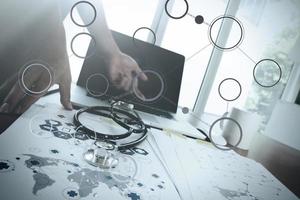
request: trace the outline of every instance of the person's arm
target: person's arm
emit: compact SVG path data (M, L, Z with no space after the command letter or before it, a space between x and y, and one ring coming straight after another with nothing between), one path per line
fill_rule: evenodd
M94 22L88 28L89 32L92 34L96 41L96 45L101 55L97 55L102 57L105 61L107 65L108 69L107 69L110 81L118 88L128 91L132 88L133 80L137 75L139 79L146 81L147 77L142 71L134 59L127 55L121 52L114 39L111 32L108 27L105 16L101 0L88 0L96 9L96 18ZM90 6L78 6L78 12L82 18L83 22L87 24L91 22L95 14ZM138 91L139 95L143 97L142 93Z
M102 55L108 58L110 58L119 53L120 53L120 51L112 36L111 32L108 27L106 20L106 19L101 0L90 0L89 2L93 4L95 6L96 10L96 18L94 22L89 26L88 27L89 32L94 36L96 40L96 44ZM91 9L86 6L83 6L79 7L78 11L84 22L85 23L89 23L94 14L95 13L91 12Z
M30 12L31 16L21 15L8 15L3 19L11 22L16 23L24 17L27 22L26 29L19 27L21 31L18 32L16 39L21 38L26 38L20 47L16 52L8 53L13 59L10 60L8 65L16 65L18 73L11 77L12 82L8 79L6 84L1 89L5 90L0 107L0 112L9 113L22 113L47 92L50 86L58 83L60 91L60 99L63 106L67 109L72 109L70 98L71 76L66 48L65 33L59 10L59 5L52 1L33 2L33 0L27 2L25 7L19 10L26 12ZM8 83L15 83L13 85ZM27 54L24 52L30 52ZM36 91L34 93L30 91Z

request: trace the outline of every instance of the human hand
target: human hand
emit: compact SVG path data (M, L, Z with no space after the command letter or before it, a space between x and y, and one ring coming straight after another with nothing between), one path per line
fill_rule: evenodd
M72 109L72 105L70 102L70 93L71 77L69 65L68 60L61 58L61 59L52 63L50 67L42 63L37 61L25 66L16 77L14 85L8 94L5 98L0 108L0 112L12 113L16 113L20 114L27 110L30 106L46 93L51 86L56 83L59 85L60 93L60 100L63 106L67 109Z
M143 81L147 81L148 79L144 72L142 72L142 71L135 60L131 57L125 54L120 52L112 57L113 58L109 61L108 68L108 74L111 82L115 85L117 89L122 89L126 91L131 91L133 86L135 87L135 91L138 96L142 99L146 99L142 93L138 88L137 83L138 85L138 79ZM135 81L136 79L136 83L134 83Z

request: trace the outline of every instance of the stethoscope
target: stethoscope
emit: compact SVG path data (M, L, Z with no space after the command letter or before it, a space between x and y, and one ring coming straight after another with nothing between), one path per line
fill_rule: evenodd
M79 110L74 114L73 121L75 126L80 129L87 134L92 138L95 139L94 146L97 148L91 148L84 152L83 157L86 162L94 166L102 168L109 168L118 164L117 159L116 160L111 152L130 148L140 143L146 139L148 130L147 131L147 127L142 120L139 115L134 109L134 106L121 101L113 101L110 106L95 106L83 108ZM121 134L116 134L104 133L93 130L89 127L84 125L80 120L79 116L84 113L88 113L93 114L111 119L117 124L122 127L127 131Z

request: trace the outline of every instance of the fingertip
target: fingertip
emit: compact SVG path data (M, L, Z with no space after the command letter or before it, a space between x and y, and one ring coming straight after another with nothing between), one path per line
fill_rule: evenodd
M72 103L71 105L70 98L71 82L67 80L64 81L59 84L60 94L60 99L61 103L65 109L70 110L74 109L73 108Z
M72 110L73 108L72 104L69 99L65 99L61 98L61 103L66 110Z
M73 107L71 102L69 102L64 105L65 109L69 110L73 110Z
M137 89L137 95L139 96L141 100L145 101L146 98L145 97L141 91Z
M142 73L141 78L143 81L147 81L148 79L148 78L145 73Z

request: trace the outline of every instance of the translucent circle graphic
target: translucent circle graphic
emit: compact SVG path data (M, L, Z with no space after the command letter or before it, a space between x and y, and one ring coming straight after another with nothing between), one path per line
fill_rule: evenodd
M97 73L89 76L86 82L86 89L89 94L94 97L100 97L106 94L109 88L109 82L105 75L98 73Z
M71 43L71 50L74 55L79 58L84 59L88 58L92 56L96 53L96 41L94 36L90 34L85 32L82 32L77 34L72 38ZM92 50L91 49L87 55L87 49L81 47L86 45L84 44L89 44L90 42L89 48L93 49Z
M125 155L119 154L117 157L118 161L118 165L113 166L109 168L109 172L111 173L112 178L118 182L127 183L127 182L131 182L136 177L138 170L138 166L136 162L132 157Z
M133 81L133 92L137 98L144 102L151 102L155 101L161 97L164 91L165 86L164 81L162 77L159 73L152 70L144 70L135 77ZM143 73L148 77L148 81L137 81L141 78L138 77Z
M32 96L33 95L41 95L45 93L46 93L53 83L53 74L54 74L52 69L49 65L36 62L37 63L33 63L23 66L19 72L19 84L22 90L27 94ZM43 79L43 81L40 81L41 76Z
M269 88L273 87L279 83L282 77L282 70L280 66L275 60L269 59L263 59L256 63L256 64L253 70L253 76L256 83L262 87ZM275 69L277 71L274 73ZM259 68L264 68L262 69Z
M170 0L167 0L165 4L165 11L168 16L173 19L180 19L186 16L188 12L189 8L189 4L188 4L187 0L182 0L182 1L185 5L185 9L183 13L183 14L176 16L173 15L175 14L172 14L168 7L169 7L168 5L170 2ZM182 7L181 5L180 7Z
M222 147L222 146L217 144L213 139L212 135L213 133L213 129L216 124L224 120L228 120L236 124L239 130L240 134L236 144L231 147L237 147L240 143L242 139L243 135L242 127L241 126L235 119L228 117L222 117L213 122L209 130L209 138L212 144L217 148L224 151L231 150L231 148L227 147Z
M97 12L95 6L91 3L87 1L80 1L76 3L72 6L70 13L70 16L73 23L80 27L87 27L94 23L96 19L97 15ZM85 24L83 24L79 22L80 20L75 18L77 17L74 14L74 9L77 8L85 6L86 8L89 7L89 9L92 9L92 12L87 12L90 13L94 13L90 16L88 17L92 18Z
M220 16L215 19L212 22L209 27L208 33L209 39L212 44L219 49L224 50L232 50L236 48L242 43L244 36L244 29L241 22L236 18L232 16ZM223 23L227 21L227 23L232 23L231 28L230 34L226 43L230 43L229 45L223 44L218 44L219 37L218 39L220 28L225 24Z
M153 38L152 42L153 46L156 42L157 37L156 39L156 34L151 28L145 27L141 27L136 30L135 31L132 37L133 39L133 43L136 44L136 42L135 42L138 37L137 35L143 31L148 31L152 34ZM144 34L143 36L145 37L148 36Z
M84 141L89 139L86 134L83 130L83 128L84 127L80 126L76 128L74 133L72 135L72 139L70 141L71 145L79 146L83 144Z
M85 125L78 126L75 130L75 131L72 135L72 139L70 140L70 144L85 149L83 150L88 150L90 147L94 145L94 141L97 140L97 136L96 132L93 127L89 126L91 125L83 124ZM84 126L87 128L91 131L90 132L89 135L86 130L85 130Z
M239 98L242 92L242 88L240 82L233 78L227 78L223 80L222 80L219 85L218 88L218 92L221 98L226 101L234 101ZM233 94L234 90L234 88L238 88L238 92L234 92L237 94ZM221 92L225 90L223 89L226 85L227 83L227 87L225 88L226 92L227 93Z
M29 125L29 129L32 135L43 138L49 138L54 137L53 132L58 130L57 127L57 122L51 120L51 116L46 114L37 114L30 119Z

